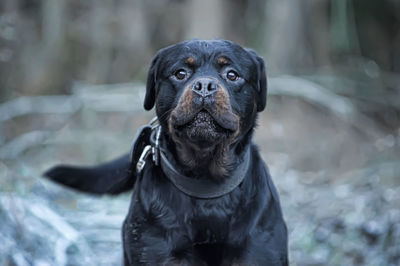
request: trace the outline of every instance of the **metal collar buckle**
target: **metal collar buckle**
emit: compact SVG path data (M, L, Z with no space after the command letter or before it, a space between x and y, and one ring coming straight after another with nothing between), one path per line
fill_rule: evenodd
M150 144L145 146L140 156L136 165L136 170L138 174L140 174L144 168L145 164L146 164L146 160L150 153L152 154L152 159L155 164L155 165L159 165L159 160L160 154L159 156L160 150L159 152L160 141L159 141L161 133L161 126L158 121L158 117L154 117L149 123L147 126L151 128L151 132L149 140Z

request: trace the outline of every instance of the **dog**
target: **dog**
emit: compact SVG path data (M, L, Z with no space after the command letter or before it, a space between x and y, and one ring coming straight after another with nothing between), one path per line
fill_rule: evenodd
M267 97L267 81L264 61L254 50L244 48L233 42L224 40L189 40L161 49L152 60L147 78L144 108L150 110L156 106L157 124L144 127L134 143L131 153L105 164L91 167L57 166L44 174L54 181L81 191L97 194L117 194L132 190L131 204L122 229L124 265L288 265L287 229L282 213L277 191L272 181L267 167L251 140L256 123L258 113L265 109Z

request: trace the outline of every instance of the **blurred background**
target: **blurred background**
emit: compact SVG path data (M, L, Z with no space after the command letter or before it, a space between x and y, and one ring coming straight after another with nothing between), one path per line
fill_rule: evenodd
M396 0L201 0L88 0L1 0L0 5L0 265L121 265L122 256L120 228L129 204L129 195L96 197L75 192L51 183L42 177L42 172L58 163L90 165L106 161L127 152L138 128L152 118L154 112L143 112L144 82L151 58L159 48L190 38L229 39L256 50L266 60L268 67L269 92L267 108L260 116L255 138L280 193L283 210L289 230L290 265L400 265L400 1Z

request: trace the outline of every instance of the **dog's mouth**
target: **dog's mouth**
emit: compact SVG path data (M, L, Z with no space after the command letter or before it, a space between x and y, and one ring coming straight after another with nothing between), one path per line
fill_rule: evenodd
M174 123L173 127L176 135L179 137L183 137L187 138L190 142L194 143L201 144L201 146L210 144L218 142L236 132L238 127L233 117L222 117L220 116L217 118L204 109L203 109L198 112L194 114L190 117L186 117L185 119L174 119Z
M201 126L205 126L210 125L212 130L212 128L219 128L223 130L227 133L232 133L236 132L238 128L237 119L234 114L230 112L226 112L223 114L217 115L212 113L205 109L201 109L197 112L194 112L190 114L182 115L173 115L172 120L173 118L173 124L175 129L181 129L188 126L194 126L198 125Z

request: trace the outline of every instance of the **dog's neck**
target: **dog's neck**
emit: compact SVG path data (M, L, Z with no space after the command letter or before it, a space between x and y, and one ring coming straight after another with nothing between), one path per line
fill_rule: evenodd
M164 148L168 150L172 157L171 160L176 168L183 174L189 177L198 178L205 178L217 180L222 180L228 177L231 172L237 167L241 159L239 156L246 148L250 143L253 131L251 129L245 136L233 143L229 143L229 141L225 140L211 147L204 147L200 148L189 144L184 144L171 138L169 134L163 134L163 139L162 143L167 144Z

